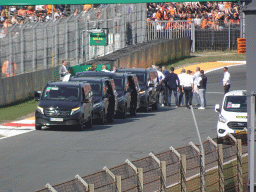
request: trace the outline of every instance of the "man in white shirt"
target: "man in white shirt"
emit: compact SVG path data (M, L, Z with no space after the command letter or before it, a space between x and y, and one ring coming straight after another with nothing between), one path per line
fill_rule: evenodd
M196 71L193 76L194 86L194 94L197 102L196 106L200 106L200 102L201 104L200 100L198 86L197 86L199 83L200 71L200 67L196 67Z
M159 82L161 89L159 93L159 102L160 106L164 107L162 106L164 106L163 102L164 104L164 86L162 86L162 81L164 80L165 76L160 70L159 72L159 66L152 65L152 68L156 70L157 72Z
M107 66L106 65L102 65L102 70L100 71L109 72L111 71L107 70Z
M230 72L229 74L228 69L229 68L225 67L223 69L224 74L223 75L223 80L224 94L228 92L229 92L230 86Z
M59 70L60 80L62 81L66 75L70 74L69 73L66 67L67 63L66 60L64 60L62 61L62 65L61 65Z
M182 101L182 104L184 104L183 95L184 93L182 91L182 87L184 80L183 81L184 77L185 76L186 76L185 72L187 71L184 69L182 69L181 72L182 73L178 75L179 80L180 80L179 95L179 105L178 105L179 107Z
M184 75L182 79L182 83L181 88L182 86L182 91L185 95L185 104L188 109L192 101L191 102L192 97L192 94L194 85L193 81L193 77L194 76L190 75L190 69L189 71L188 69L187 74Z

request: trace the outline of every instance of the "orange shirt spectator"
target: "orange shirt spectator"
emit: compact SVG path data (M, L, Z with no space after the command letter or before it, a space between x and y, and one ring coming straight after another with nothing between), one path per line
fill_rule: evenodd
M52 8L54 12L55 10L55 6L53 5L47 5L47 8L48 12L46 13L51 13L52 12Z
M83 11L87 12L88 10L92 8L92 5L90 4L85 4L83 7Z
M201 28L204 29L208 28L207 27L207 19L204 18L201 24Z
M9 67L9 61L7 60L5 61L4 62L2 68L2 73L4 73L6 77L9 77L9 69L10 65ZM11 76L14 76L15 74L16 69L17 71L17 66L15 62L13 62L11 68L12 66L11 71Z
M26 16L27 12L27 10L25 10L22 8L18 10L18 15L22 16Z

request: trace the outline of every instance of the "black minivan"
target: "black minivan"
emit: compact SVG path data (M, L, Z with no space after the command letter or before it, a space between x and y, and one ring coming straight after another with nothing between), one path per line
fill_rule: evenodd
M117 117L126 118L126 113L129 112L131 116L136 116L136 111L138 107L139 109L140 99L140 95L139 93L140 89L137 77L135 74L123 73L117 73L105 72L99 71L101 72L90 71L86 71L84 72L80 72L76 73L75 78L84 77L107 77L114 80L117 93L118 93L118 99Z
M115 85L113 79L110 79L102 77L81 77L77 78L70 78L69 82L70 81L75 82L75 81L82 82L90 83L92 89L94 102L93 105L93 119L95 119L101 124L105 124L105 122L109 122L109 123L113 122L113 118L116 113L117 107L117 93L115 89Z
M65 125L79 125L80 129L83 130L92 126L93 108L93 95L90 83L70 82L48 82L45 87L42 93L40 91L36 91L34 96L35 100L39 100L39 102L35 112L35 126L36 130L41 130L42 126Z
M149 109L149 107L152 107L153 110L157 110L158 109L159 101L159 94L160 86L158 81L157 71L153 69L139 69L133 68L131 69L117 69L116 72L119 73L131 73L136 75L137 76L140 88L140 108L142 108L146 111L150 110Z

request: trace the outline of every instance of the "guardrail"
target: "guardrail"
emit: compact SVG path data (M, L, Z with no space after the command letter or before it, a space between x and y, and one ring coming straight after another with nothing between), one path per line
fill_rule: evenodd
M172 147L167 151L157 154L149 153L149 156L144 158L133 161L126 160L124 164L111 168L104 167L103 170L93 174L81 177L77 175L73 180L67 182L52 186L48 183L45 188L36 192L63 191L69 192L80 191L111 192L116 191L120 192L145 191L149 192L158 191L201 191L202 183L200 182L202 175L200 164L202 157L200 154L199 146L192 143L189 144L191 145L175 149ZM232 190L243 191L247 190L246 182L247 184L247 147L246 143L247 139L245 135L241 138L237 139L231 135L229 135L223 139L224 144L218 144L210 138L203 143L205 152L206 184L206 191L228 191Z

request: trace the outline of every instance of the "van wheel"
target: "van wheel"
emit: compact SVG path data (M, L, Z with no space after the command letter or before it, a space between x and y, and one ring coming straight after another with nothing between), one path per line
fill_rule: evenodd
M37 130L41 130L42 128L42 126L40 125L35 125L35 129Z

